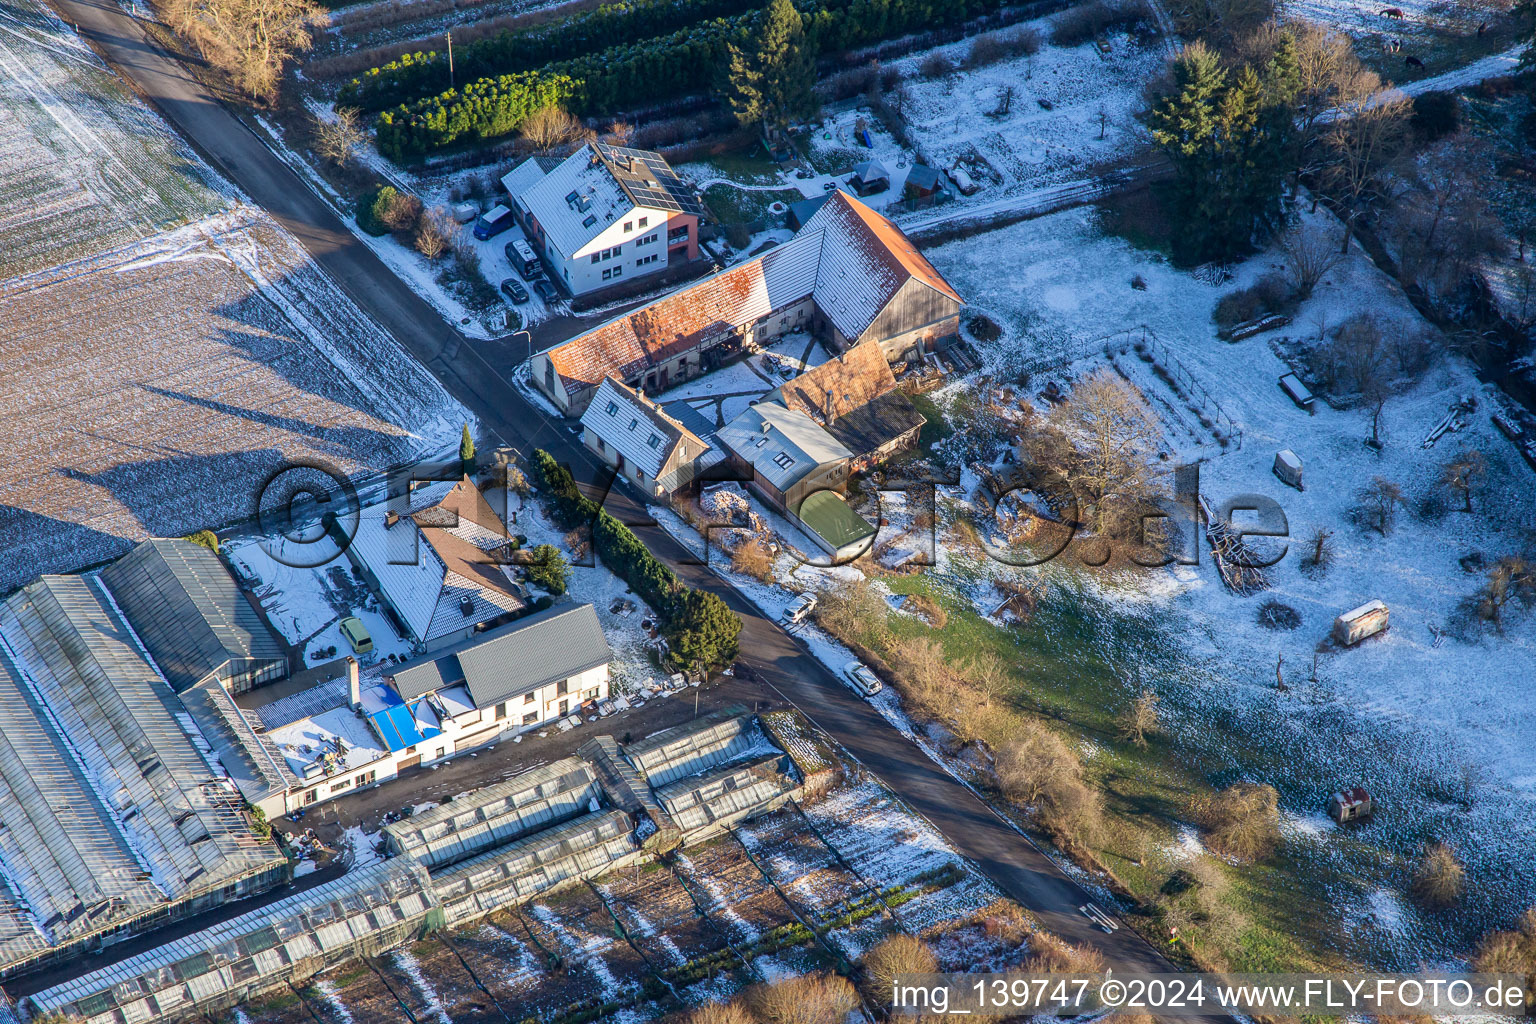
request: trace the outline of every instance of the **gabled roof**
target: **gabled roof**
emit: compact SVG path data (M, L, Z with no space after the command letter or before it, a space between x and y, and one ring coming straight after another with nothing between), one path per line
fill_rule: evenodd
M820 236L803 234L753 260L736 266L630 312L549 351L548 357L570 394L596 386L611 374L630 380L680 352L691 350L813 293L820 248Z
M603 381L596 395L581 419L582 425L621 454L628 463L636 467L653 479L657 479L675 450L687 441L697 453L702 453L709 445L645 397L610 376Z
M168 680L177 691L185 690L230 661L286 661L281 643L244 595L217 555L206 547L179 539L152 539L141 543L100 574L103 581Z
M629 381L679 353L705 346L783 307L809 297L847 339L860 337L905 283L914 276L958 303L963 300L894 224L841 190L832 193L793 239L752 260L737 265L616 318L549 351L547 356L569 395L597 387L610 373Z
M867 342L827 361L780 386L772 396L787 407L804 413L823 426L827 426L896 388L896 381L880 346L874 342Z
M613 657L591 604L558 605L494 629L438 653L404 664L390 678L399 695L410 701L441 688L463 683L480 709L608 663Z
M576 254L617 220L640 208L697 215L703 212L695 196L658 153L610 146L598 140L586 143L542 177L533 181L526 161L507 176L517 186L528 180L520 199L535 218L557 250L568 257Z
M517 165L507 174L502 177L501 181L511 200L516 201L530 188L545 177L548 172L543 160L537 156L531 156Z
M878 180L888 181L890 176L884 164L877 159L874 159L857 164L854 169L854 176L862 182L870 182Z
M426 487L409 496L408 511L397 517L391 501L363 509L349 551L369 567L388 599L417 639L424 642L509 611L525 608L526 599L493 552L507 543L507 529L467 475L444 492Z
M828 428L828 432L852 452L855 458L861 458L879 450L887 444L924 425L927 421L907 395L898 390L892 390L876 398L867 404L837 418Z
M849 450L802 412L788 409L774 402L762 402L748 408L718 432L722 444L752 466L754 470L779 491L785 491L823 465L851 458Z
M876 527L860 516L836 492L821 490L807 496L795 513L803 524L826 543L830 551L839 551L859 542L869 540L876 532Z
M846 338L858 338L908 280L913 277L958 303L963 299L892 221L838 189L802 229L803 233L822 229L826 238L819 261L815 293L818 307Z

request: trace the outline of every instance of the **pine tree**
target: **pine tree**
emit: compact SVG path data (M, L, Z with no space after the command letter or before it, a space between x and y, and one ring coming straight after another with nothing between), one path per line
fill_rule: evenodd
M1214 52L1199 43L1186 47L1175 62L1173 88L1148 116L1153 136L1175 165L1176 175L1170 196L1183 229L1176 241L1179 257L1191 262L1227 257L1249 250L1254 239L1276 229L1283 219L1285 153L1290 145L1295 87L1287 56L1266 65L1263 77L1249 65L1229 75Z
M463 465L464 472L468 474L473 472L475 461L475 445L467 424L462 427L461 441L459 451L460 458Z
M806 39L803 19L790 0L771 0L759 21L756 47L752 52L734 43L730 44L727 76L728 100L733 114L743 126L767 123L782 130L794 119L809 115L815 108L813 89L815 78L814 55Z

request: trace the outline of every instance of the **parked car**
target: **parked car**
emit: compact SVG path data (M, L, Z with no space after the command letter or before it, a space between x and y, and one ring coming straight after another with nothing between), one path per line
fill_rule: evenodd
M498 204L482 215L475 225L473 232L475 238L481 240L487 240L513 227L515 222L512 212L508 207Z
M507 244L504 248L504 255L513 269L527 279L537 276L541 271L541 264L528 242L521 238L517 238Z
M374 648L374 643L367 628L360 619L354 616L350 616L341 620L339 624L339 630L354 652L359 655L371 652Z
M517 278L507 278L501 282L500 289L513 303L518 305L526 303L530 300L529 292Z
M867 697L881 692L883 685L879 678L866 666L858 661L853 661L844 666L843 673L858 692Z
M790 625L802 623L808 618L817 606L817 595L813 592L806 592L800 594L784 613L782 621Z
M534 289L545 303L553 303L559 301L560 296L559 292L552 283L545 279L540 278L531 282Z

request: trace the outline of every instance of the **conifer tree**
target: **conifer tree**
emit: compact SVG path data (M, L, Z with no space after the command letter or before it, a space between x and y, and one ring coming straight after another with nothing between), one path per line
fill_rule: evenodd
M790 0L771 0L759 21L756 47L751 51L734 43L730 45L727 78L728 98L733 115L741 125L768 124L783 130L795 118L807 116L815 107L813 89L815 77L814 56L806 39L803 19Z
M459 451L460 458L463 466L464 472L468 474L473 472L475 463L475 443L466 423L462 428L461 441Z

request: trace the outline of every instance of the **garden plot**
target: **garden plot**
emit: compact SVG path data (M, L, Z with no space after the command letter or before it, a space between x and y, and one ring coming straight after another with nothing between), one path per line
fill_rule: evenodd
M884 891L900 888L921 888L926 890L900 905L896 912L905 927L917 933L972 915L998 900L1001 895L969 867L928 823L901 806L888 791L871 781L837 790L826 799L806 809L806 813L823 837L872 885Z
M762 868L813 927L833 925L826 937L848 958L856 959L892 932L895 926L881 907L877 892L839 861L835 853L806 824L800 815L790 808L736 829Z
M607 877L598 885L631 938L658 970L676 970L694 962L720 956L727 966L734 961L725 938L716 926L701 916L689 894L674 874L661 864L647 864L634 871L621 871Z
M239 1007L239 1017L231 1013L226 1019L239 1024L299 1024L303 1022L314 1024L301 998L280 993L267 1000Z
M546 956L534 946L518 925L497 915L478 925L452 935L450 940L475 977L500 1005L517 1006L538 984L547 964Z
M0 10L0 197L0 280L114 248L222 209L229 201L211 175L161 120L124 88L116 77L49 8L36 0L13 0Z
M1161 69L1165 54L1160 46L1143 44L1134 37L1117 32L1108 37L1109 51L1103 53L1092 43L1068 48L1044 45L1038 53L932 79L920 78L917 69L930 52L942 54L957 62L963 59L970 44L964 42L907 58L900 64L912 98L903 111L913 144L933 167L945 168L976 153L1002 180L980 192L981 198L995 198L1001 193L1063 183L1090 175L1095 167L1124 155L1148 138L1133 116L1141 105L1141 86ZM1007 89L1013 89L1006 113L999 113Z
M622 938L617 936L612 919L596 894L584 886L565 889L522 909L521 916L540 945L559 956L562 964L561 976L550 988L550 999L539 1003L552 1009L586 1003L601 1005L635 998L643 981L650 975L642 956Z
M329 990L334 993L331 999L306 999L309 1005L329 1004L337 1016L351 1024L397 1024L404 1016L401 1003L390 986L399 982L388 983L372 965L374 960L364 961L349 961L317 977L307 986L310 992Z
M798 926L793 913L769 882L752 863L733 839L720 838L678 854L675 870L737 949L754 951L773 948L786 932ZM767 978L798 972L792 964L798 958L791 948L752 957L754 971Z
M474 982L455 953L438 937L431 937L378 959L378 965L415 1021L434 1024L449 1024L461 1020L473 1020L491 1015L489 998Z
M1363 783L1392 808L1367 829L1295 831L1287 844L1304 871L1331 878L1330 902L1363 921L1380 892L1404 893L1417 849L1428 839L1445 839L1467 861L1467 898L1454 918L1406 913L1389 927L1363 926L1338 939L1345 953L1383 966L1458 955L1489 925L1507 925L1514 910L1535 898L1536 754L1527 740L1536 724L1521 681L1536 658L1536 622L1528 615L1510 618L1501 634L1467 614L1484 574L1461 563L1474 552L1486 564L1519 548L1519 525L1536 521L1527 468L1487 422L1490 394L1461 363L1443 358L1385 404L1386 447L1378 454L1363 444L1372 431L1366 409L1332 409L1319 398L1312 416L1293 405L1275 383L1291 366L1276 354L1360 311L1374 315L1389 338L1432 333L1398 290L1357 251L1328 275L1288 328L1232 345L1217 339L1209 315L1222 293L1276 267L1273 253L1248 260L1225 289L1210 285L1098 231L1088 210L1047 217L936 249L928 254L963 294L1005 326L1003 339L980 352L989 369L1007 377L1016 351L1038 352L1143 322L1243 427L1243 444L1201 465L1201 487L1213 502L1255 491L1280 501L1289 521L1292 549L1269 573L1270 589L1246 600L1225 591L1204 550L1200 565L1085 579L1063 564L1033 574L1064 585L1099 628L1133 625L1183 662L1158 684L1179 754L1218 778L1261 778L1277 786L1286 812L1312 815L1339 785ZM1323 644L1336 614L1377 598L1391 609L1391 629L1352 650ZM1465 447L1485 452L1490 470L1471 516L1439 482L1441 465ZM1376 476L1397 483L1406 498L1388 535L1355 524L1360 492ZM1304 570L1300 540L1318 526L1333 530L1334 562L1324 573ZM1461 430L1421 447L1450 404L1469 394L1482 403ZM1286 489L1270 471L1276 451L1295 451L1306 465L1306 491ZM964 588L961 570L986 581L1003 569L955 555L934 574ZM1276 631L1257 624L1257 608L1270 599L1296 611L1298 628ZM1090 646L1134 679L1139 648L1106 647L1101 640ZM1178 461L1202 455L1193 445L1170 435ZM1307 215L1309 227L1338 232L1327 216ZM939 397L951 401L970 384L961 382ZM1289 690L1275 689L1277 660Z
M0 588L14 586L41 572L68 572L115 556L145 536L178 536L251 516L267 477L286 463L313 461L349 477L368 474L450 446L468 416L398 344L353 307L292 239L261 214L244 208L105 254L0 283L0 335L11 337L0 395L10 413L4 438L8 470L0 482L0 536L11 555L0 575Z

